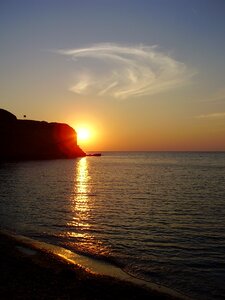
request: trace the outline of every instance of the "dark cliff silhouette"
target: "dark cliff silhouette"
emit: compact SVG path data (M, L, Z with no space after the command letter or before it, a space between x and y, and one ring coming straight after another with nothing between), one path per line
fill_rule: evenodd
M11 113L0 108L0 160L22 160L45 159L72 158L87 156L84 152L77 144L77 135L74 129L69 126L70 125L59 123L49 123L44 121L22 120L18 119Z

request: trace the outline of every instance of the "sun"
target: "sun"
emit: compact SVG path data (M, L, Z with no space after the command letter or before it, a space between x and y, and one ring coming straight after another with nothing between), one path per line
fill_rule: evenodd
M76 129L77 133L77 137L78 141L83 142L88 141L90 138L90 130L87 128L78 128Z
M98 137L98 132L97 134L96 126L92 124L84 122L78 123L73 123L73 125L71 126L75 131L77 135L77 145L79 145L83 150L88 151L89 151L91 147L92 149L96 147L96 140Z

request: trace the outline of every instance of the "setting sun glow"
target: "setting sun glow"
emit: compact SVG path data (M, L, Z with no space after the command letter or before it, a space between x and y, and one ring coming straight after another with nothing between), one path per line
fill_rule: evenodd
M78 132L77 133L77 137L78 141L83 142L89 140L90 136L90 130L86 128L79 128L75 130Z
M78 122L76 123L72 121L73 122L68 122L72 128L76 131L77 135L77 144L85 151L99 151L98 149L102 148L101 144L102 130L100 126L95 122L90 121L92 122L87 121L87 122L78 120Z

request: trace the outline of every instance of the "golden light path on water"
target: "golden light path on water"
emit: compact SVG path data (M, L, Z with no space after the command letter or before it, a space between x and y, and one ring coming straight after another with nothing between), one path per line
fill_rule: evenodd
M89 218L89 214L90 210L88 200L88 182L89 178L87 161L86 158L82 158L84 159L80 159L78 163L77 162L76 174L74 182L74 192L72 200L72 211L73 211L75 215L73 219L78 227L85 227L89 229L90 225L87 221Z
M65 234L70 240L68 243L69 246L86 253L90 253L94 255L102 254L107 255L109 254L109 249L97 238L92 233L96 228L97 224L92 224L91 219L93 220L96 208L95 205L95 198L92 192L91 187L91 181L92 179L89 173L89 163L88 158L84 157L75 162L74 181L73 179L74 185L73 190L69 199L71 208L71 217L69 222L66 223L69 229Z

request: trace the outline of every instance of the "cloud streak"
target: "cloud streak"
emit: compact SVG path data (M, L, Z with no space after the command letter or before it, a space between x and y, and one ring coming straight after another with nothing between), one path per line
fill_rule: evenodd
M70 90L78 94L85 95L91 95L95 94L99 96L108 96L120 99L125 99L130 97L157 94L163 91L175 88L187 82L194 73L190 71L184 63L178 61L166 54L159 51L157 46L123 46L118 44L107 43L103 44L97 44L87 48L60 50L56 52L73 58L75 65L75 78Z
M224 102L225 100L225 88L223 87L219 89L218 89L215 93L209 96L203 100L200 101L202 102Z
M225 112L220 112L218 113L214 113L202 115L197 116L196 118L199 119L221 119L225 118Z

